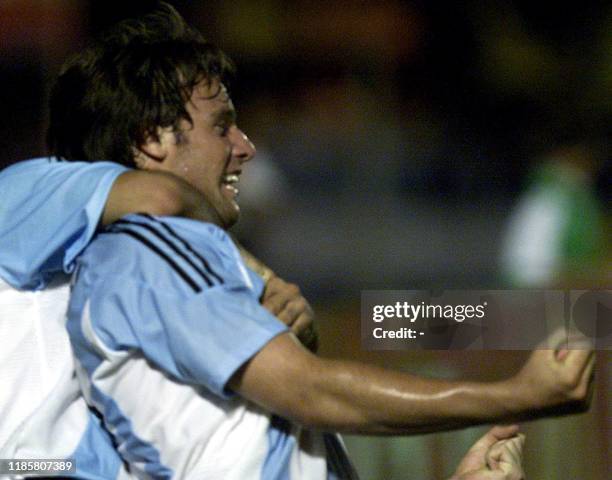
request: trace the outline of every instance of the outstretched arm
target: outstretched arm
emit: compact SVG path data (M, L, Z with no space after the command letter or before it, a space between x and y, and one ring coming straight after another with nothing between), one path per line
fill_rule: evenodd
M270 411L312 428L367 434L413 434L451 429L498 420L522 419L557 413L560 406L573 405L577 409L585 400L594 363L593 351L572 349L563 361L556 358L554 350L535 350L521 371L513 377L503 381L486 383L427 379L353 362L321 359L304 349L291 334L283 334L271 341L234 375L229 385L232 389Z

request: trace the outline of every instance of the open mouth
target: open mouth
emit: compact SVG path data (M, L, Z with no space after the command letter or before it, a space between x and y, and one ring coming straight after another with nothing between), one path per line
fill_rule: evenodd
M228 174L223 176L222 181L223 190L227 192L234 198L238 197L239 191L237 185L239 181L239 174Z

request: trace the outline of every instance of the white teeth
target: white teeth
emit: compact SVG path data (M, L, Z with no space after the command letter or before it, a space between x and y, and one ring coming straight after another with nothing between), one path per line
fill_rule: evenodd
M223 178L223 182L229 184L237 183L239 180L239 176L235 174L228 174L230 175L225 175Z

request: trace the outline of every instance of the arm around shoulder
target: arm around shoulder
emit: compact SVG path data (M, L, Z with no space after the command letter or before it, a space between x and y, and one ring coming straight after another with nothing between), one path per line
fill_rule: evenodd
M107 225L130 213L145 213L162 216L182 216L198 220L214 223L218 223L218 217L215 211L198 191L183 180L169 173L134 170L121 174L114 183L107 200L102 217L102 224Z

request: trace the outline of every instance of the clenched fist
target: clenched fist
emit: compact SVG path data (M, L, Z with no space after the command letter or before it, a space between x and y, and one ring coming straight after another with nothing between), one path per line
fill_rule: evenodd
M516 377L517 387L522 393L521 397L531 404L525 406L541 410L549 410L554 414L582 411L588 408L592 391L592 384L595 361L595 355L590 345L583 339L575 337L568 337L563 331L558 331L551 336L543 347L532 352L528 360Z
M489 431L472 446L460 463L454 475L450 480L524 480L525 476L522 464L522 455L525 436L519 433L516 425L496 426Z

